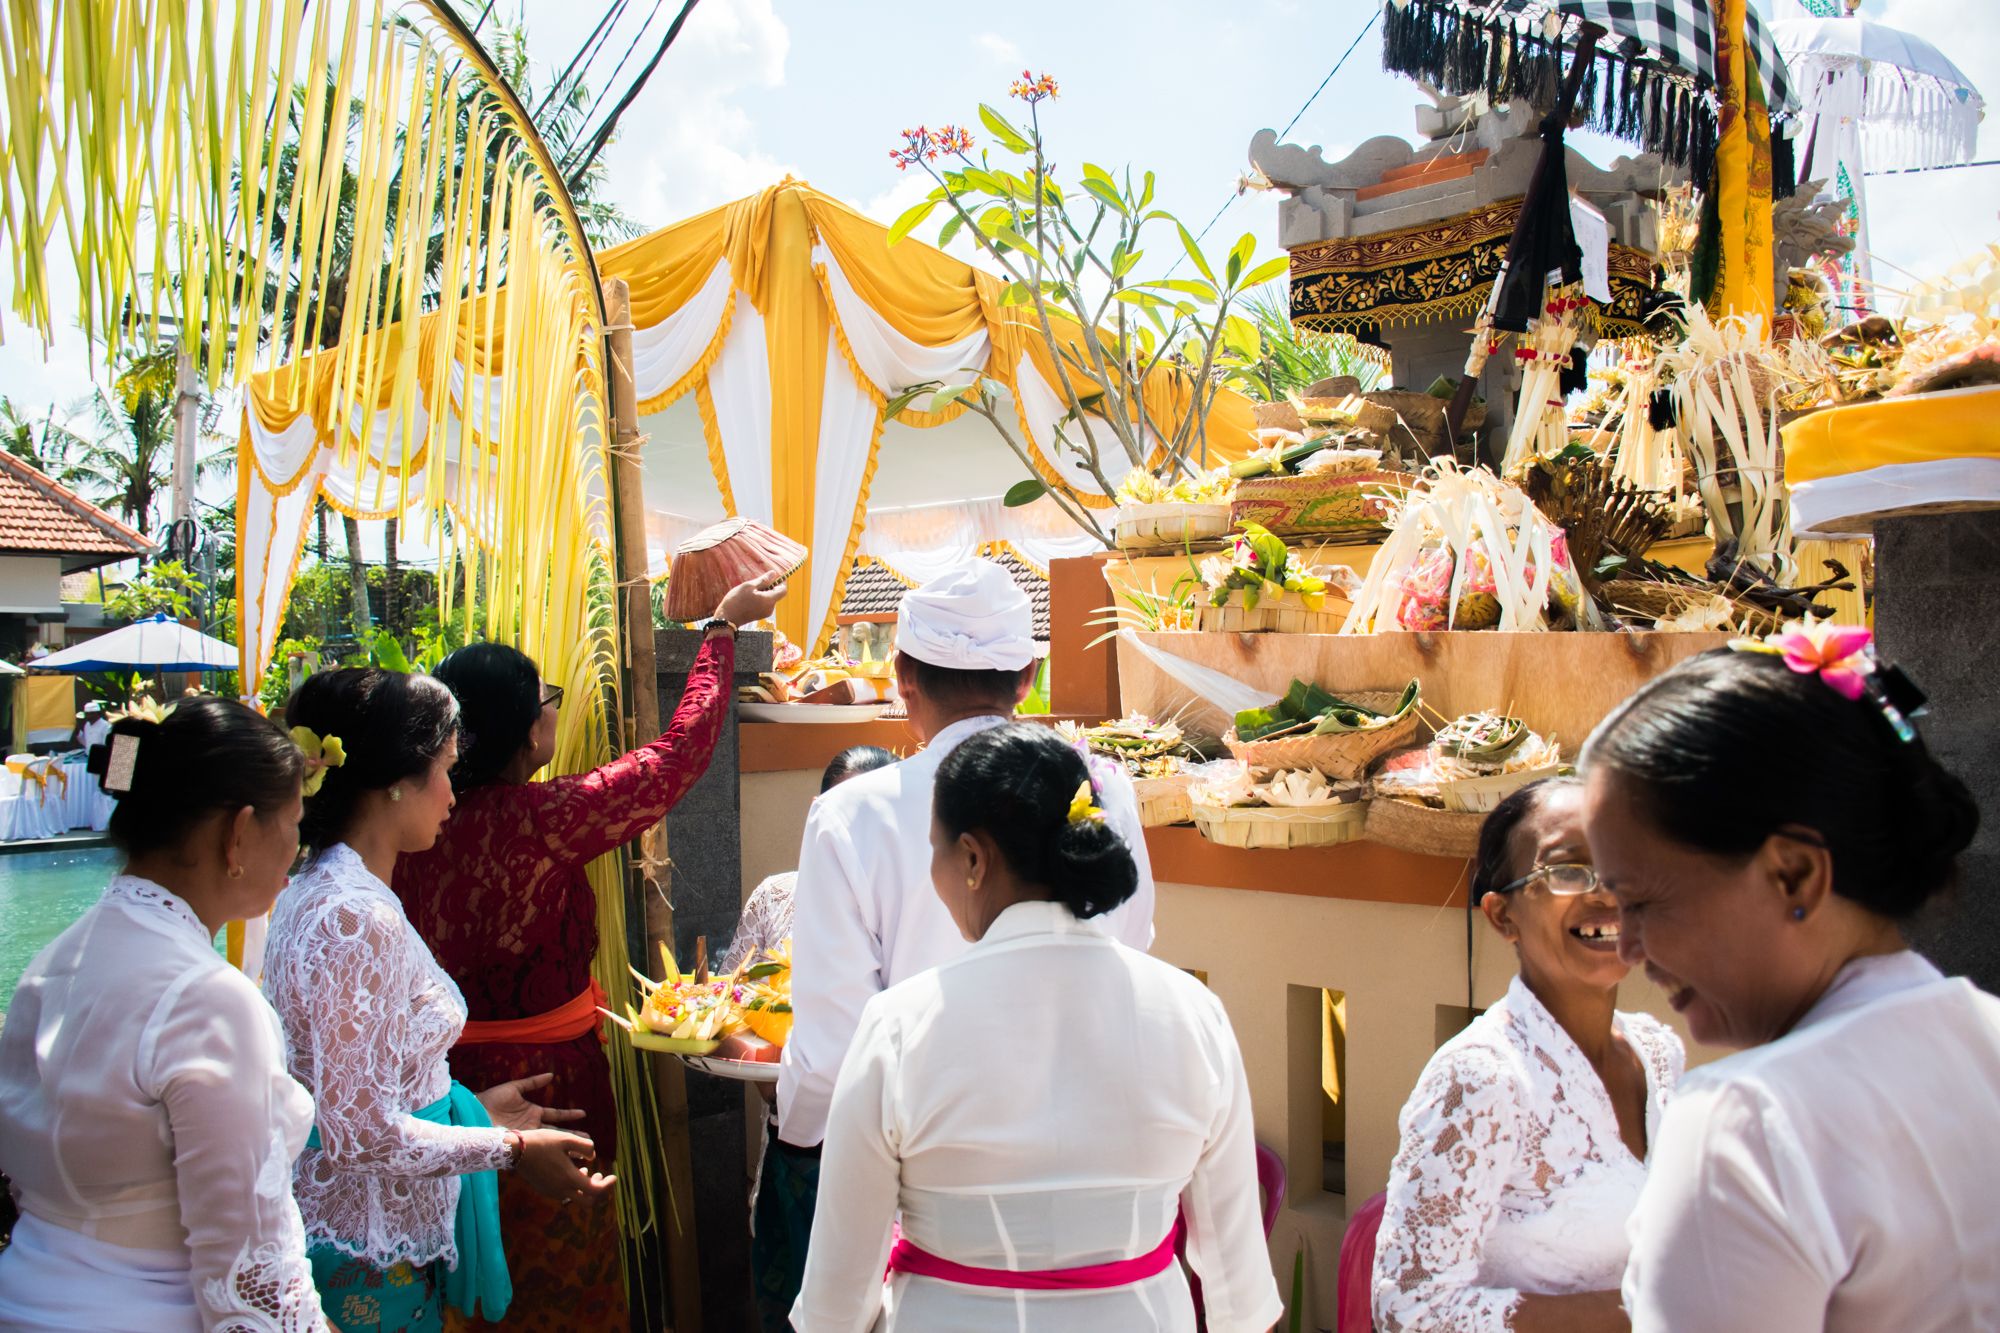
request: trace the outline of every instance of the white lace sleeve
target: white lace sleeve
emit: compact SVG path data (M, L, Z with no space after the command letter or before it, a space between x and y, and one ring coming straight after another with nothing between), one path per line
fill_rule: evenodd
M730 948L713 970L722 974L732 973L752 953L774 948L791 935L796 872L783 872L765 878L754 891L742 911Z
M301 1134L310 1103L284 1069L282 1038L267 1006L249 982L232 969L212 969L166 997L153 1016L139 1051L141 1083L164 1107L170 1124L181 1223L187 1232L191 1279L205 1330L215 1333L319 1333L324 1324L310 1269L300 1215L291 1190L291 1159L285 1129Z
M1391 1171L1373 1271L1373 1315L1381 1333L1498 1333L1511 1327L1511 1314L1521 1298L1518 1290L1477 1286L1482 1238L1499 1209L1503 1190L1518 1151L1518 1089L1500 1054L1469 1043L1442 1053L1427 1068L1403 1113L1400 1146Z
M390 900L347 897L327 906L304 928L302 968L305 1002L312 1008L310 1059L321 1147L329 1167L338 1172L402 1178L445 1177L500 1168L508 1155L503 1131L434 1124L410 1115L399 1054L412 1045L406 1035L417 962L406 945L406 925Z

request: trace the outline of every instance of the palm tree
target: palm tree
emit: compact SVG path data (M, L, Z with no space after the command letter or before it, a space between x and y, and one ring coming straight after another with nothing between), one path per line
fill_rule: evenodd
M57 424L52 406L38 424L25 410L8 398L0 395L0 447L50 476L58 475L66 461L83 443L66 425Z
M86 496L112 506L141 533L149 532L157 497L172 486L175 348L130 357L109 390L101 387L74 409L94 419L95 432L77 440L57 478Z

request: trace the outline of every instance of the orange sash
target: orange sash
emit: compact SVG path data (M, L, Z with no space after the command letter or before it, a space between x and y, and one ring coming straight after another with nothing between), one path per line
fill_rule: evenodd
M538 1015L516 1020L467 1022L456 1044L460 1046L485 1043L552 1044L573 1040L596 1028L601 1043L608 1043L597 1011L600 1006L608 1006L608 998L596 978L592 976L587 990L557 1008Z

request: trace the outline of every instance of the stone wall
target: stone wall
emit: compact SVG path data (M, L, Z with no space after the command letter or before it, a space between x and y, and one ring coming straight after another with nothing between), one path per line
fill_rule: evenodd
M1969 785L1981 809L1982 827L1971 849L1961 858L1962 884L1953 900L1939 905L1909 931L1913 943L1949 973L1965 975L1986 991L2000 992L2000 690L1994 683L2000 662L2000 512L1904 516L1876 521L1875 625L1881 658L1900 663L1930 697L1929 712L1917 722L1934 755Z

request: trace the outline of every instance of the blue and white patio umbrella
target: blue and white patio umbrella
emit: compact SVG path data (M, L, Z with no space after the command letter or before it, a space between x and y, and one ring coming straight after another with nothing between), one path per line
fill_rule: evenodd
M160 613L25 664L29 671L58 672L74 674L103 671L204 671L235 670L240 663L237 647L180 624L165 613Z

